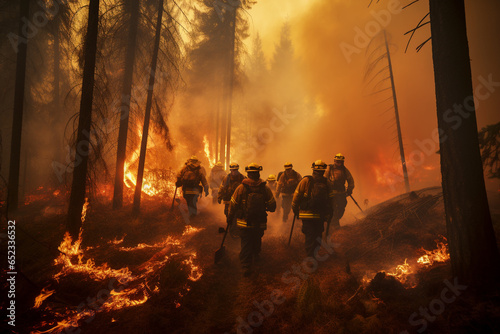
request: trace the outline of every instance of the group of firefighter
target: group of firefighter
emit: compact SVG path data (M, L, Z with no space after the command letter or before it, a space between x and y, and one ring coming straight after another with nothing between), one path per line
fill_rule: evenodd
M267 228L267 212L276 212L277 201L281 201L282 221L287 223L291 210L295 218L302 220L302 231L305 236L305 249L308 256L312 257L319 248L325 225L338 229L347 204L347 197L351 196L354 186L353 176L345 166L345 157L339 153L334 158L334 163L329 165L321 160L313 161L311 175L303 177L293 169L292 163L286 163L283 171L276 176L270 174L266 181L259 178L263 167L253 162L245 167L246 177L239 172L239 165L231 162L228 175L221 162L216 163L212 169L207 181L206 172L200 161L194 155L187 161L177 177L176 187L182 187L183 196L187 203L190 217L197 214L197 200L203 190L206 197L212 189L213 203L224 203L224 213L227 219L228 228L238 228L241 242L240 260L244 276L248 277L252 272L252 264L259 260L262 236Z

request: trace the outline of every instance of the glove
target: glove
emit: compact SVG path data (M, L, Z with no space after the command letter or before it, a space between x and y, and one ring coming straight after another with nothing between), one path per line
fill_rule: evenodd
M233 218L231 217L227 217L226 223L227 221L228 226L231 226L233 222Z
M209 192L208 188L205 188L205 196L206 198L209 194Z
M217 199L218 204L221 204L222 203L222 199L218 198L220 199Z
M175 185L177 186L175 187L179 187L178 188L182 186L182 181L178 180L179 181L176 181Z
M352 189L351 191L350 189L346 191L346 197L350 197L348 196L352 195Z
M294 215L294 216L298 216L299 214L299 209L298 207L294 207L292 208Z

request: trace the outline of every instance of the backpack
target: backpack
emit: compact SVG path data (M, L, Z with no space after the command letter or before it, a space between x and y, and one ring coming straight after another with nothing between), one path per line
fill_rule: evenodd
M183 175L182 180L183 186L190 188L193 188L198 186L200 182L200 170L201 169L198 168L194 169L187 169Z
M265 183L263 183L256 187L252 187L248 185L244 184L246 192L246 205L244 209L247 223L267 221L266 220L267 215L266 210L266 188Z
M309 187L308 187L306 200L303 207L304 210L310 210L316 213L321 213L328 207L329 196L327 182L326 178L322 178L321 181L315 181L312 176L307 176L309 180Z
M227 201L231 200L231 197L239 184L243 181L244 177L242 174L239 174L236 180L232 181L231 178L231 174L227 174L227 177L224 183L224 187L223 189L224 193L223 198L226 202Z
M298 176L297 172L294 171L293 176L292 175L289 179L286 174L283 175L284 181L283 189L281 192L283 193L290 194L294 192L300 180L298 180Z

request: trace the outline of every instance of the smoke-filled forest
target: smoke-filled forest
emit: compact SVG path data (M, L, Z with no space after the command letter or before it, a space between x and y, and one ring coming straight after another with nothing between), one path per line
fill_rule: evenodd
M209 0L0 0L0 228L2 333L22 333L500 333L500 65L500 2L493 0Z

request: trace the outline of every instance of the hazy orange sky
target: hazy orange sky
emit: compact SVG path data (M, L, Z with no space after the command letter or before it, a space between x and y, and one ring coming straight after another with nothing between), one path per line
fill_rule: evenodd
M301 158L297 165L304 172L309 172L310 163L319 157L331 162L335 153L342 152L348 159L347 164L359 181L357 190L364 197L384 197L401 190L401 182L395 187L387 184L386 170L396 170L401 163L392 122L394 115L393 111L385 113L376 105L377 97L369 99L370 88L362 81L367 63L366 46L359 47L358 52L346 57L340 46L347 45L356 46L358 31L364 32L378 22L375 17L387 12L391 13L384 24L391 39L391 52L405 149L409 165L417 165L410 174L410 182L413 189L440 184L439 156L434 153L439 147L428 144L437 125L431 46L429 42L418 54L414 48L430 36L429 24L416 34L407 53L403 52L409 37L403 34L413 28L428 11L428 1L423 0L402 11L398 9L412 1L383 0L368 7L368 1L324 0L275 0L258 2L251 11L249 45L257 32L261 35L265 54L269 62L272 56L283 22L288 21L291 26L294 48L300 63L304 88L315 100L323 111L321 117L317 117L314 129L305 129L299 120L288 129L294 134L277 140L280 147L291 147L290 156L295 158L299 153ZM473 82L475 87L490 76L494 82L500 82L500 48L498 40L500 1L489 0L477 1L467 0L466 10ZM500 121L500 88L477 105L478 128ZM280 167L275 160L275 152L266 151L261 158L275 169ZM498 188L498 181L489 182L490 188Z

